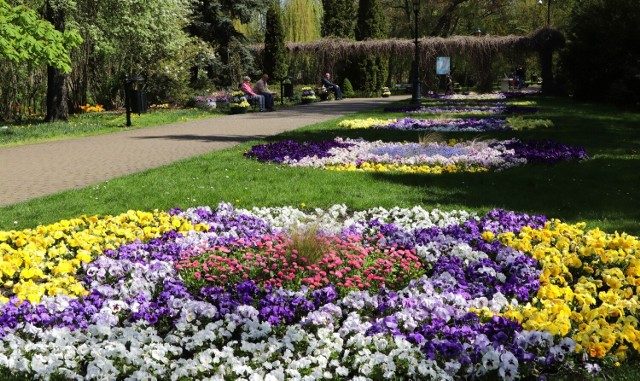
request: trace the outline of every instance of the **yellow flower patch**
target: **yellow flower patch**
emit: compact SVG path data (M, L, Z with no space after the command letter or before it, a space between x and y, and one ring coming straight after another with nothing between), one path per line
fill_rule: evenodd
M384 163L373 163L365 162L357 166L355 164L333 165L329 165L325 167L325 169L338 171L352 171L375 172L399 172L406 173L429 174L456 173L457 172L485 172L489 169L482 167L470 167L454 165L411 165L392 163L388 164Z
M368 118L366 119L361 119L345 120L338 123L338 126L353 129L359 129L370 128L374 126L385 126L397 122L397 119L386 119Z
M105 251L138 239L144 241L157 237L170 230L184 231L208 229L203 225L193 226L185 219L157 211L151 212L129 211L117 216L106 216L102 218L95 216L83 216L73 219L60 221L46 226L42 225L32 229L5 231L0 231L0 302L6 302L10 296L15 295L20 299L36 303L45 295L67 294L74 296L86 295L87 291L75 277L83 263L88 263Z
M637 237L619 233L607 234L597 229L586 231L583 223L571 225L554 220L547 223L543 229L524 228L518 235L508 233L499 235L498 239L505 244L529 254L538 260L542 267L541 284L537 297L531 303L506 312L505 316L516 319L522 323L525 329L543 329L559 335L569 335L577 342L577 351L584 351L589 357L600 358L613 356L620 360L624 360L628 347L640 352L640 334L636 317L640 311L637 294L640 289L640 242Z

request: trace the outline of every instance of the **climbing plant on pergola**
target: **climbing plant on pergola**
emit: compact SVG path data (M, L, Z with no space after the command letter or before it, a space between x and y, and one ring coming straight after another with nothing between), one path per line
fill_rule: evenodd
M539 54L540 70L543 82L542 93L553 93L555 89L552 68L552 58L554 51L563 46L565 41L561 32L548 28L544 28L526 36L454 36L446 38L436 37L427 37L419 39L420 57L419 64L421 73L431 73L435 67L436 57L456 55L468 58L472 64L478 81L478 90L490 91L493 81L491 66L493 61L499 54ZM309 42L290 42L285 45L290 56L303 55L315 57L317 61L317 69L318 77L327 69L348 58L356 58L374 54L392 57L413 57L415 45L413 39L391 39L358 41L334 38L326 38ZM261 55L265 45L254 45L256 55Z

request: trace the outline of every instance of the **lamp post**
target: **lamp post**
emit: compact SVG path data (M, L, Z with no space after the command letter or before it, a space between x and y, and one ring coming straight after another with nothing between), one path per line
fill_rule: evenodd
M420 0L412 0L413 9L414 15L414 40L415 48L414 52L413 71L414 75L413 84L413 90L412 103L417 103L418 105L421 101L421 91L420 87L419 66L419 53L418 30L418 17L420 4Z
M547 22L546 26L549 27L550 27L550 4L551 0L547 0ZM543 0L538 0L538 4L541 5L543 4Z

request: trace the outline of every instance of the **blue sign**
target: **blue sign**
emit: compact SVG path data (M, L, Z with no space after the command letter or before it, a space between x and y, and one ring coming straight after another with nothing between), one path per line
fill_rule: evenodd
M436 57L436 74L439 75L445 75L450 73L450 57Z

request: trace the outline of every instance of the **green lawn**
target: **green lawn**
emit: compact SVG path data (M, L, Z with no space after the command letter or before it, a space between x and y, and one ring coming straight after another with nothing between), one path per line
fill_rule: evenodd
M583 104L564 99L539 97L534 99L541 111L530 118L553 120L554 127L522 131L475 134L446 133L443 138L496 138L551 139L568 144L584 146L592 159L586 162L569 162L551 166L533 165L497 172L470 174L421 175L407 174L337 172L314 169L299 169L261 163L244 158L242 154L258 141L246 143L232 148L76 190L50 196L0 209L0 227L4 229L29 227L83 214L114 214L130 209L150 210L201 205L215 205L221 201L230 201L242 207L292 205L304 203L309 207L324 207L341 202L352 208L361 209L377 206L409 206L419 204L429 208L476 210L481 212L497 208L540 214L572 222L585 221L591 227L599 227L607 231L623 231L636 235L640 234L640 203L638 196L640 147L639 114L607 105ZM350 130L339 128L336 121L330 121L283 134L270 139L326 139L336 135L372 139L417 141L420 135L415 132L392 132L377 130ZM392 116L376 110L348 117L373 117L384 118Z
M126 114L119 112L94 112L82 114L75 114L70 116L68 122L43 123L42 117L33 118L11 124L3 125L0 131L0 147L20 145L40 142L116 132L125 130L142 128L190 120L220 116L225 115L218 111L209 111L193 108L168 110L164 109L151 110L147 113L139 115L131 114L131 126L126 128Z
M292 205L323 208L336 203L343 203L354 209L381 207L422 205L428 208L463 209L481 212L496 208L539 214L572 222L586 221L589 227L640 235L640 165L640 113L618 108L612 105L584 104L565 99L536 97L535 101L541 112L524 118L547 119L553 121L554 127L518 131L475 134L444 133L441 138L496 138L549 139L568 144L584 146L592 159L585 162L569 162L551 166L531 165L499 172L431 175L337 172L314 169L299 169L262 163L244 158L243 153L259 141L250 142L225 150L178 162L167 166L104 182L82 189L65 192L22 203L0 208L0 228L5 230L30 227L84 214L112 215L131 209L149 210L204 205L214 206L221 201L229 201L240 207ZM377 130L350 130L339 128L334 120L272 137L270 141L282 139L327 139L338 135L371 139L418 141L421 134L413 132L392 132ZM608 368L605 373L608 380L635 380L638 370L635 359L630 359L624 366ZM95 125L89 133L105 133L118 129L103 120ZM392 117L378 109L345 118ZM180 111L159 113L169 122L185 117ZM61 138L56 128L49 126L51 138ZM69 126L61 125L62 135L75 128L70 121ZM155 118L156 124L165 122Z

